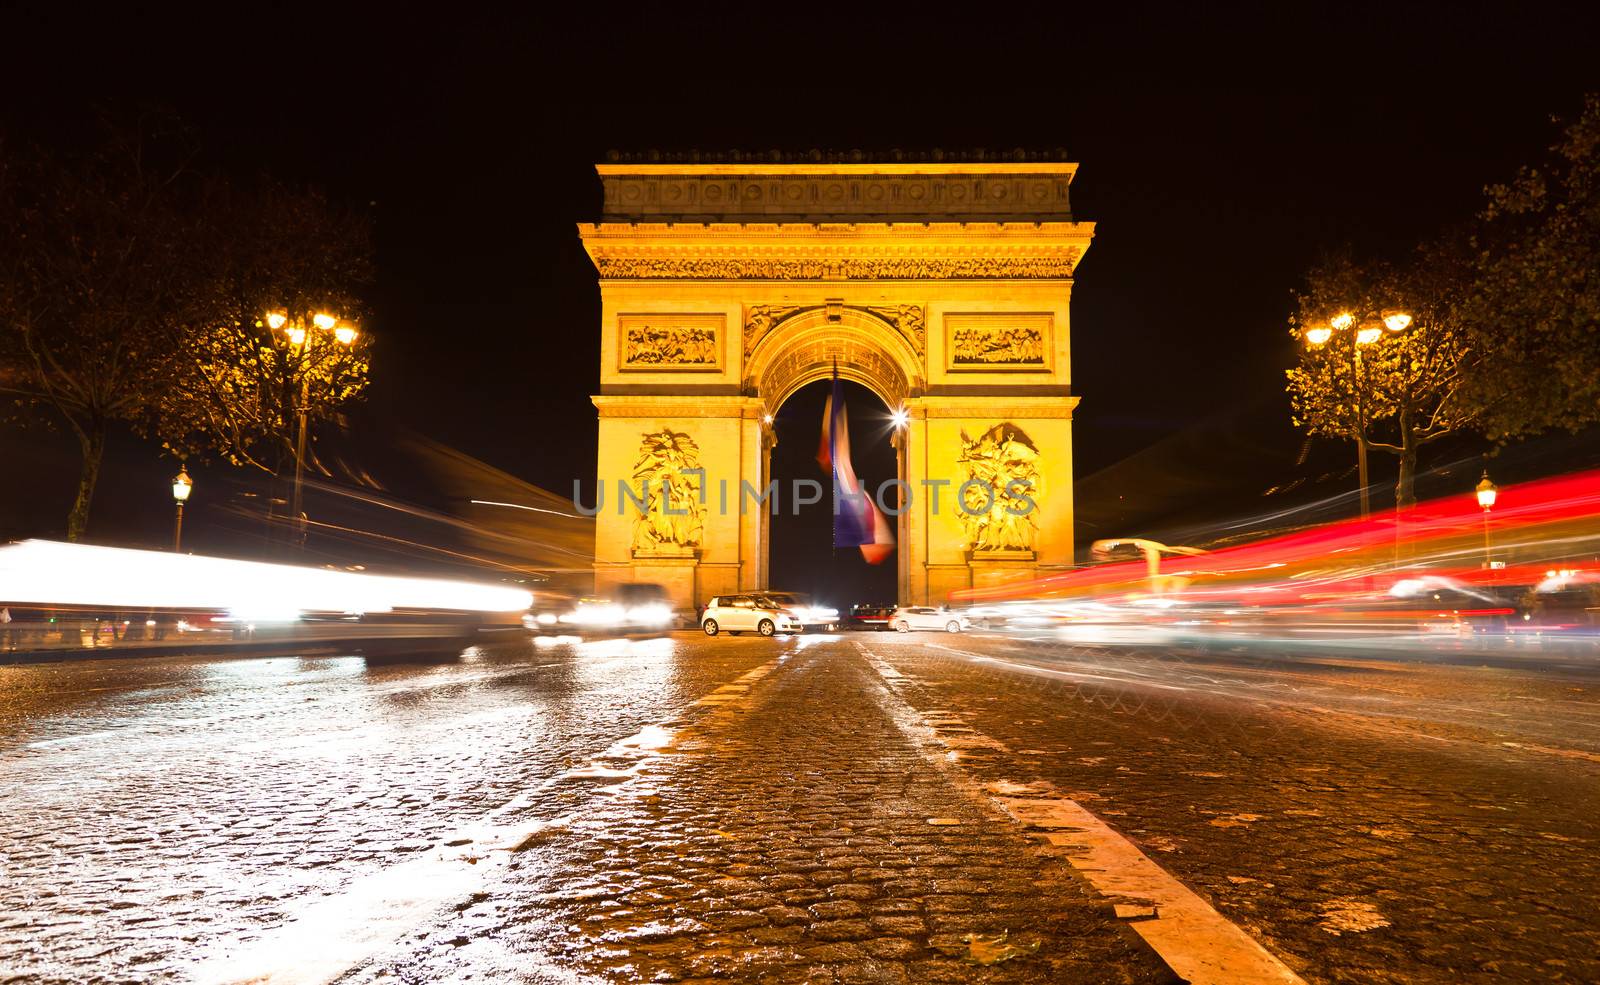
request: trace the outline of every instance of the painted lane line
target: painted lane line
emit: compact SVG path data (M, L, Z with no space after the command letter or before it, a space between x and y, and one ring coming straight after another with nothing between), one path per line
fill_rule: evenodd
M1192 985L1305 985L1304 981L1263 946L1075 800L1062 796L1049 781L1021 782L1001 780L984 787L987 798L1020 825L1043 840L1052 854L1061 858L1103 896L1112 899L1115 914L1141 936L1170 968ZM988 739L947 709L920 713L922 728L950 751L947 762L974 742ZM908 678L889 666L886 659L858 643L858 647L893 692Z
M1011 796L996 793L991 798L1024 827L1042 833L1045 842L1100 893L1118 901L1117 912L1166 961L1173 971L1194 985L1304 985L1304 981L1254 939L1081 805L1063 796ZM1038 785L1038 794L1056 793L1045 784Z

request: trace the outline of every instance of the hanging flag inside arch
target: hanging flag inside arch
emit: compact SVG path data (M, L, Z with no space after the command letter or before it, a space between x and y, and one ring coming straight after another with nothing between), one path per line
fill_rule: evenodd
M891 528L885 516L864 490L854 471L850 455L847 411L836 365L832 377L832 390L825 404L818 460L823 468L831 470L834 484L834 548L858 547L868 564L880 564L893 553L895 544Z

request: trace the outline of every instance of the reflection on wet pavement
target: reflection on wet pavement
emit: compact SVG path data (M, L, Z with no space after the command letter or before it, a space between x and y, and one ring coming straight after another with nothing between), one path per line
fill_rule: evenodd
M386 954L356 980L463 980L473 974L492 980L542 980L555 969L591 974L598 981L693 981L721 979L780 982L879 981L1105 982L1171 980L1163 966L1117 924L1107 906L931 758L904 712L851 642L838 639L797 649L768 675L759 670L701 700L712 711L680 727L666 754L594 799L561 836L533 844L485 887L484 897ZM582 776L599 784L620 778L590 769Z
M1052 852L1076 838L1052 835L1027 818L1045 791L1089 812L1313 984L1600 981L1600 933L1590 915L1600 834L1599 669L1580 665L1510 667L1048 646L975 635L818 635L787 638L538 639L431 661L376 663L354 658L92 660L0 668L0 981L687 982L730 979L781 982L1172 981L1130 926L1163 919L1137 900L1102 896Z
M614 740L638 732L771 654L727 649L685 660L672 640L614 640L538 649L526 644L432 662L370 666L362 658L90 661L0 668L7 734L0 755L0 779L7 793L0 838L4 876L0 942L7 969L32 981L149 980L169 977L208 942L281 924L301 905L448 840L449 835ZM29 713L32 695L50 695L37 714Z

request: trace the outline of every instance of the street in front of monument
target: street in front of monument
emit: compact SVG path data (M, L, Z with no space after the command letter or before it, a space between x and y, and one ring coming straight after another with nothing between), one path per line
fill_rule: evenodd
M766 639L533 640L437 661L385 664L354 658L84 660L0 668L0 773L8 794L0 828L0 981L427 981L1168 981L1195 957L1165 910L1112 891L1072 845L1093 824L1250 943L1287 975L1311 982L1571 982L1600 980L1600 930L1592 916L1600 829L1600 673L1590 664L1532 650L1487 664L1467 651L1399 661L1352 653L1301 655L1090 647L991 635L857 633ZM1028 820L1027 806L1046 799L1087 812L1075 826Z

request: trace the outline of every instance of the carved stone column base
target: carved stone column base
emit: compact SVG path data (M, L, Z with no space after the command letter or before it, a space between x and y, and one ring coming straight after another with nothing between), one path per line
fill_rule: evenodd
M676 545L660 545L647 549L633 549L632 556L636 563L656 559L671 559L696 558L699 552L697 547Z
M633 551L632 581L640 583L655 583L663 586L675 610L689 610L692 618L692 611L697 603L697 571L699 564L696 549L689 547L661 547L648 552Z
M976 550L971 552L969 563L973 588L984 588L1035 577L1038 570L1036 551L1031 550Z

